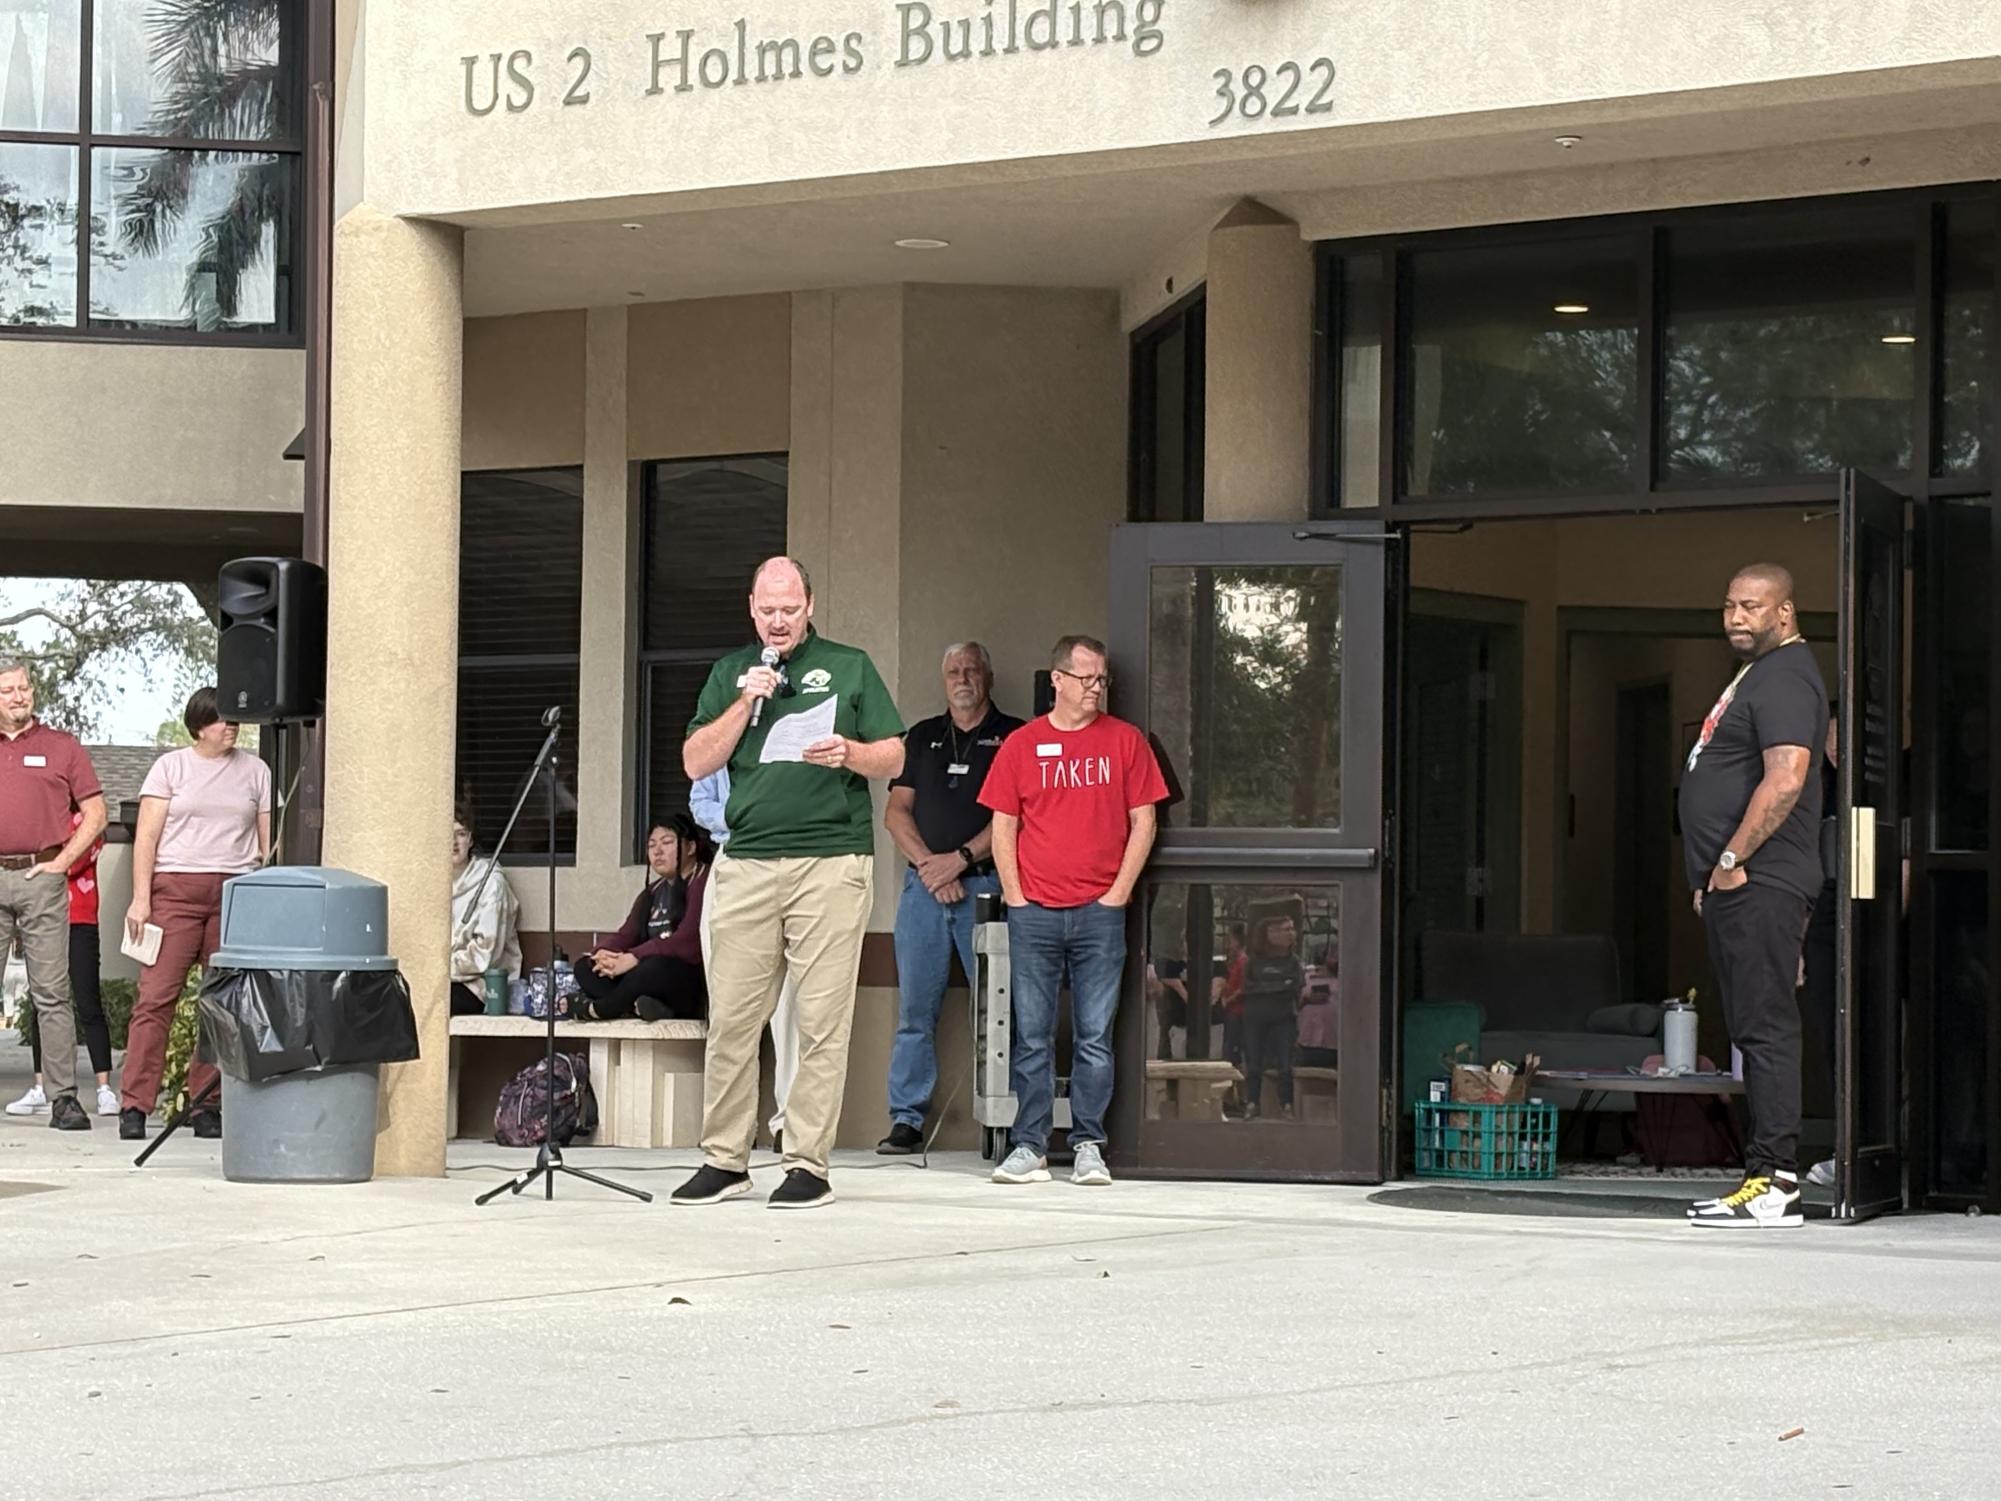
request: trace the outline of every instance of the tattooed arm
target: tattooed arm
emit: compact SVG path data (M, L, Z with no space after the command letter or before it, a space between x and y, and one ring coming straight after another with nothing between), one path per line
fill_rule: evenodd
M1736 871L1713 871L1709 884L1710 889L1730 890L1743 885L1748 878L1743 866L1778 831L1795 807L1812 766L1811 752L1803 746L1772 746L1762 751L1764 775L1750 802L1743 820L1726 847L1739 857Z

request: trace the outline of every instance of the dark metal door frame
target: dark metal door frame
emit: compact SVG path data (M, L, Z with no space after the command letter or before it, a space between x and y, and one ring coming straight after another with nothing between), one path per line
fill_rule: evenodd
M1170 810L1128 920L1128 952L1136 958L1146 953L1147 892L1161 883L1284 884L1315 888L1339 886L1342 1077L1337 1092L1334 1160L1314 1160L1310 1147L1325 1149L1327 1133L1299 1126L1145 1120L1147 1032L1143 963L1129 963L1115 1046L1121 1085L1113 1107L1114 1159L1147 1176L1380 1182L1391 1146L1383 1115L1388 1067L1382 882L1389 877L1391 843L1384 827L1387 641L1386 554L1392 541L1372 518L1347 527L1254 523L1128 525L1115 528L1111 551L1109 646L1117 685L1135 685L1130 695L1115 690L1112 710L1150 731L1152 577L1156 568L1343 567L1340 655L1341 792L1337 827L1318 829L1188 828Z

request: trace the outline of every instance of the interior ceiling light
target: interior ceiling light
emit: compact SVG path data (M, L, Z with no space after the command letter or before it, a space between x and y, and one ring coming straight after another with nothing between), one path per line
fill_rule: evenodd
M1589 313L1590 309L1587 304L1572 302L1554 304L1553 312L1562 315L1580 315Z
M1582 136L1566 134L1553 138L1553 143L1564 150L1570 150L1581 144Z
M622 230L629 231L639 231L645 228L643 224L636 222L625 222L620 225Z
M1882 336L1881 343L1888 345L1909 345L1916 343L1916 335L1907 333L1893 333Z
M894 243L896 248L918 251L931 251L949 248L950 242L942 239L918 237L896 239Z

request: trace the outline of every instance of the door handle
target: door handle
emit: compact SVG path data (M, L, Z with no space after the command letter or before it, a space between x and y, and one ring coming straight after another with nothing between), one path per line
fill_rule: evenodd
M1854 807L1849 810L1847 836L1850 875L1849 894L1853 900L1875 900L1877 893L1876 866L1876 826L1875 809L1866 807Z

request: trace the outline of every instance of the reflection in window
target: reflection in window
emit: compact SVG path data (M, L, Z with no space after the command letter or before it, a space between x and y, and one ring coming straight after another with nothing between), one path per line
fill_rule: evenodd
M1215 885L1164 882L1152 887L1146 921L1147 1078L1146 1115L1149 1120L1269 1119L1333 1125L1339 1061L1340 973L1340 889L1336 886Z
M1151 588L1149 721L1187 793L1186 820L1191 828L1328 828L1340 825L1342 572L1339 566L1263 568L1155 568Z
M1943 282L1943 322L1940 341L1939 433L1938 472L1947 476L1971 473L1980 467L1988 406L1984 377L1994 316L1996 216L1992 202L1955 202L1947 208Z
M1987 1104L1997 1062L1990 1054L1990 1008L1995 1004L1988 938L1987 874L1966 872L1936 872L1931 878L1935 941L1932 1053L1936 1063L1932 1092L1932 1188L1943 1194L1977 1196L1985 1194L1989 1177Z
M75 322L77 291L77 150L69 146L0 142L0 326L64 327Z
M1638 274L1635 239L1626 236L1417 253L1409 257L1410 293L1408 491L1415 496L1544 489L1624 490L1638 478Z
M69 132L77 130L78 87L80 80L80 0L5 0L0 5L0 131Z
M232 0L228 3L187 4L185 0L95 0L93 112L97 133L116 136L155 136L179 140L270 141L292 136L293 62L280 42L294 0Z
M1339 505L1365 507L1379 505L1381 424L1383 262L1379 255L1355 255L1341 261L1341 347L1339 381Z
M1940 533L1935 543L1938 659L1938 732L1924 739L1931 749L1935 806L1932 846L1941 850L1986 850L1989 845L1990 598L1993 586L1990 568L1990 500L1940 502L1931 511Z
M1674 229L1670 233L1663 473L1667 479L1771 479L1827 473L1849 465L1881 473L1907 471L1911 466L1915 332L1913 217L1907 206L1873 210L1747 215Z
M92 250L92 323L100 327L289 330L291 299L290 226L297 208L296 159L286 156L99 148L93 152L93 202L108 232L95 237Z
M1138 522L1198 522L1204 518L1206 434L1206 298L1200 297L1135 340L1133 348L1132 471L1130 478L1129 519Z

